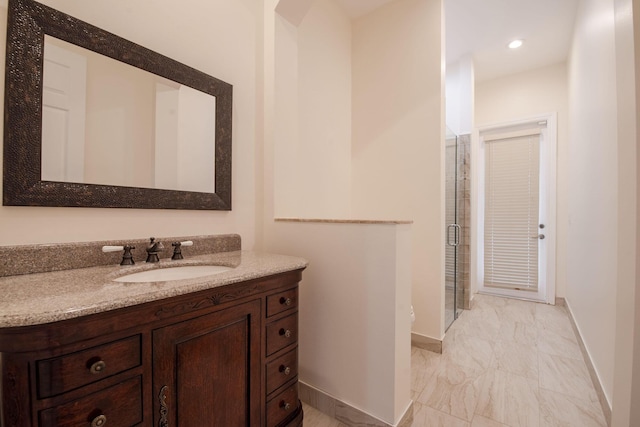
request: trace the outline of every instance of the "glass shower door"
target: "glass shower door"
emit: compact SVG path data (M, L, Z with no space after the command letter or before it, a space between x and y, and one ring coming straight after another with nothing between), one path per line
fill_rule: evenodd
M463 184L459 178L461 171L459 167L461 156L459 150L459 137L448 128L445 146L445 224L446 230L445 253L445 330L449 328L459 314L459 308L462 304L463 278L462 257L460 253L460 247L463 233L460 224L460 211L463 205Z

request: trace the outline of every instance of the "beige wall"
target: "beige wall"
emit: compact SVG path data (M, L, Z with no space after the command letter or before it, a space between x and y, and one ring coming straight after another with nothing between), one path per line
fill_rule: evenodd
M274 131L276 139L274 177L275 181L274 212L281 217L349 218L351 209L351 21L334 0L317 0L308 4L307 14L295 17L301 21L294 23L280 15L275 16L275 30L278 41L275 45L275 85L278 96L275 102L276 127Z
M352 50L352 25L332 0L307 1L303 9L299 0L265 1L264 15L264 168L263 172L264 208L263 240L265 250L302 255L309 260L310 265L303 275L301 290L301 335L309 338L300 342L300 380L364 412L392 424L396 423L409 404L410 324L407 320L410 303L410 226L273 222L275 217L297 216L330 218L350 216L352 85L357 77L351 72ZM345 177L341 175L344 167L350 173ZM314 185L316 192L308 191Z
M617 280L618 232L618 190L625 189L625 183L619 188L618 179L615 33L613 1L584 0L580 5L575 27L572 51L568 62L570 125L569 131L568 222L566 253L567 274L566 293L567 303L574 317L608 399L611 403L613 384Z
M297 200L298 216L340 218L349 217L351 209L351 56L351 21L334 0L316 0L298 27L298 99L299 117L298 158L299 172L294 179L301 185L299 193L289 195Z
M154 187L154 147L155 79L153 75L102 55L87 55L87 95L85 139L85 183L116 185L126 185L140 187Z
M569 164L568 151L568 133L569 125L567 68L565 62L537 69L477 83L475 93L475 122L478 127L524 119L548 113L556 112L558 125L557 144L557 169L556 268L556 295L563 298L566 293L566 245L568 197L567 181Z
M414 219L413 301L417 316L415 332L438 339L443 336L442 220L442 143L444 139L442 123L443 83L441 60L441 1L398 0L353 21L350 25L332 0L319 0L306 5L308 14L291 12L287 20L276 14L273 24L274 38L274 64L265 70L267 74L273 70L275 87L273 133L275 140L273 166L265 165L266 171L273 170L273 207L269 206L269 195L265 192L265 215L271 210L276 217ZM300 3L279 2L279 10L294 10Z
M638 167L639 160L638 141L640 141L640 112L637 108L640 104L640 8L640 0L615 0L616 24L616 58L618 122L618 272L617 282L613 393L612 400L612 426L621 427L640 425L640 379L640 283L638 279L638 264L640 252L638 248L638 200Z
M67 0L48 0L42 2L230 83L234 85L233 138L233 212L213 212L161 210L62 208L16 207L0 207L0 245L140 238L149 236L236 233L242 234L244 248L254 247L256 231L255 213L256 209L255 176L256 46L261 34L257 33L262 3L255 0L218 0L214 2L191 0L176 2L165 0L154 2L132 2L125 0L101 0L86 2ZM7 0L1 0L0 8L0 62L5 59ZM4 66L0 66L0 73L4 73Z
M444 334L443 223L443 153L444 131L443 103L444 81L441 57L442 3L438 0L398 0L356 20L353 27L353 120L352 173L353 217L408 219L413 220L413 290L412 301L416 315L413 332L440 340Z
M276 135L277 141L275 161L275 192L274 209L278 217L348 218L351 208L351 21L333 0L318 0L309 5L308 13L301 17L298 26L276 14L275 25L278 41L275 47L276 63L276 92L278 96L275 107L277 120Z
M266 227L266 250L278 253L294 253L309 260L309 266L304 272L300 290L299 377L301 381L341 401L391 425L396 425L411 403L410 388L411 379L410 320L411 267L407 260L411 251L411 226L387 224L349 224L277 222Z

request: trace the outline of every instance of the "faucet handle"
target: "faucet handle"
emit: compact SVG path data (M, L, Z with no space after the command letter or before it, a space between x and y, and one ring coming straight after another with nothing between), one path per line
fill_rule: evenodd
M102 252L104 253L120 251L124 251L122 260L120 265L134 265L135 263L132 255L130 250L135 249L135 246L130 245L118 246L114 246L106 245L102 247Z
M181 247L184 246L191 246L193 245L193 241L185 241L181 242L175 242L171 244L174 248L174 252L171 259L173 260L177 260L184 259L184 258L181 251Z

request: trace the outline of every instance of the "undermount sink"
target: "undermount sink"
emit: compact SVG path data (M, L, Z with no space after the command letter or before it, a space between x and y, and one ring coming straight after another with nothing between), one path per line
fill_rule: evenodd
M203 277L222 273L231 270L232 267L212 265L203 265L199 266L185 266L154 269L122 276L113 280L117 282L135 283L140 282L149 282L168 281L189 279Z

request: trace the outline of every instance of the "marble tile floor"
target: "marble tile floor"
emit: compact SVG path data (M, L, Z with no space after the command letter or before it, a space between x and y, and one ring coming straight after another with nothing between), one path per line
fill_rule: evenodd
M443 355L412 347L412 364L411 391L414 402L414 416L413 427L600 427L606 427L606 422L566 311L561 307L476 294L473 310L464 312L447 332L443 345ZM305 427L340 427L344 425L305 404Z

